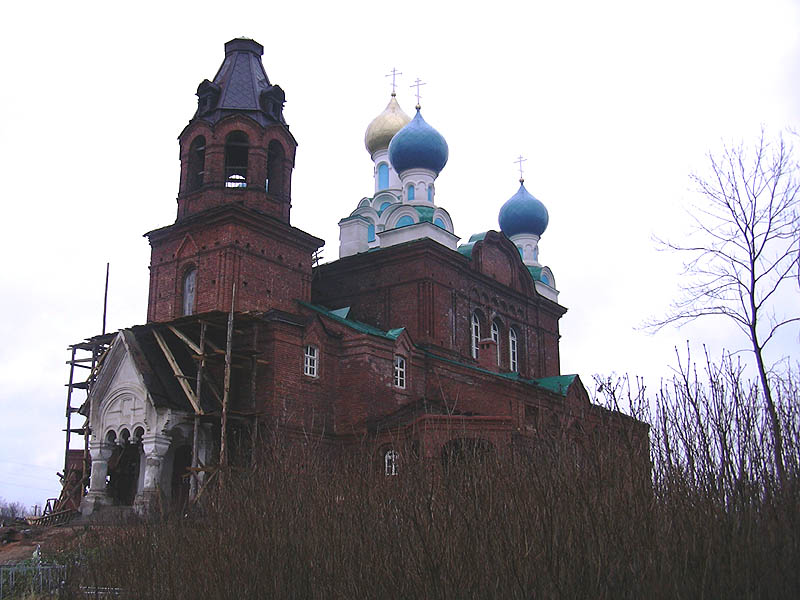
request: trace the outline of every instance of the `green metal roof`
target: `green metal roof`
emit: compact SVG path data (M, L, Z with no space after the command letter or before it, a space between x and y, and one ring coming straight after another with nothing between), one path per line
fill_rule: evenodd
M469 239L468 243L460 245L457 249L458 252L467 257L471 259L471 254L475 243L484 239L488 232L480 232L472 235Z
M543 267L527 266L527 269L531 275L534 281L541 281L541 274Z
M576 374L550 377L535 379L528 379L521 377L517 372L508 372L502 373L489 370L470 364L437 355L425 350L425 354L431 358L466 368L476 371L533 386L543 388L549 391L565 397L569 387L576 378Z
M482 373L541 388L564 397L577 376L573 374L534 379L525 379L515 372L501 373L482 368L474 365L443 357L423 349L425 355L431 358ZM385 331L370 325L341 316L349 311L349 307L335 310L330 310L320 306L298 301L303 306L323 315L328 318L361 333L392 340L396 340L406 328L397 328Z
M303 306L319 313L334 321L338 322L349 327L354 330L363 333L392 340L396 340L405 328L399 328L393 329L387 332L367 324L340 316L340 314L344 309L338 309L334 312L323 307L301 301L297 301Z
M415 209L419 216L420 222L432 222L435 209L430 207L420 206L414 206Z
M566 396L568 388L574 381L577 375L574 374L570 375L565 375L542 378L535 380L539 386L563 396Z

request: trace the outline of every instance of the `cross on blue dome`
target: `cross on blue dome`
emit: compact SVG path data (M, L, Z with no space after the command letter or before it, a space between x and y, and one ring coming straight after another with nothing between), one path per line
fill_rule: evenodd
M502 232L508 237L520 234L533 234L539 236L546 230L549 220L548 212L544 204L527 191L521 178L519 190L500 208L498 220Z
M449 153L448 146L443 136L424 120L418 107L415 117L393 137L389 146L389 158L395 170L400 174L410 169L419 168L432 171L437 175L447 163Z

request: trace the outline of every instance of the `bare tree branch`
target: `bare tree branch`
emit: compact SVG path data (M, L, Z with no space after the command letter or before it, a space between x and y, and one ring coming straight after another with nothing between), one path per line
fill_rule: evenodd
M719 156L708 153L709 167L708 175L691 174L691 179L703 203L692 210L694 244L657 240L661 248L685 254L690 258L684 262L682 292L665 317L650 320L645 326L655 332L671 324L681 325L702 317L721 316L729 319L745 334L755 358L771 426L775 466L780 481L785 482L781 422L774 402L763 351L779 329L800 322L800 301L792 309L793 314L776 316L776 294L796 278L800 291L800 192L799 167L791 146L782 136L771 142L763 131L751 149L742 144L723 148Z

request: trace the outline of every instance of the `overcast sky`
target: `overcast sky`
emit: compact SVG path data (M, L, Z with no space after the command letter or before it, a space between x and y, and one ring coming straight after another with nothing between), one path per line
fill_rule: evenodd
M197 84L213 77L224 56L223 43L237 36L252 37L265 46L263 61L270 80L286 91L285 116L299 145L293 179L292 224L326 240L325 260L338 257L338 222L372 191L372 164L362 142L367 124L386 107L390 91L389 70L399 69L398 102L411 115L415 104L411 83L421 77L423 115L449 142L450 160L437 181L437 203L449 211L462 242L474 233L496 228L499 208L518 188L515 158L524 154L526 187L547 205L551 222L540 243L540 260L552 268L567 313L561 321L562 373L579 373L588 387L593 373L640 373L653 388L675 362L674 348L691 337L694 351L744 348L745 343L726 322L708 322L651 336L636 328L646 318L664 313L680 284L680 260L655 248L653 235L680 240L689 230L688 208L695 202L687 175L705 168L705 152L719 150L725 141L753 141L762 125L771 133L800 125L800 6L788 0L611 2L393 2L128 3L16 2L4 7L0 33L0 168L4 222L0 335L0 497L33 505L59 493L55 471L62 467L67 345L100 332L105 263L110 261L109 330L146 321L149 247L142 233L174 222L179 172L177 136L195 112ZM797 356L797 330L776 341L772 357ZM797 304L796 293L782 301Z

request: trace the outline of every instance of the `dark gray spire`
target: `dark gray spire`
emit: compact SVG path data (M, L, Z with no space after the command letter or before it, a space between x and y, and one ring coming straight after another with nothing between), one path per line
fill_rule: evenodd
M286 125L282 112L285 99L285 94L279 86L270 84L262 63L263 46L255 41L247 38L237 38L225 43L225 58L213 81L205 80L197 87L198 108L194 116L214 124L223 118L233 114L245 114L263 125L276 124Z

